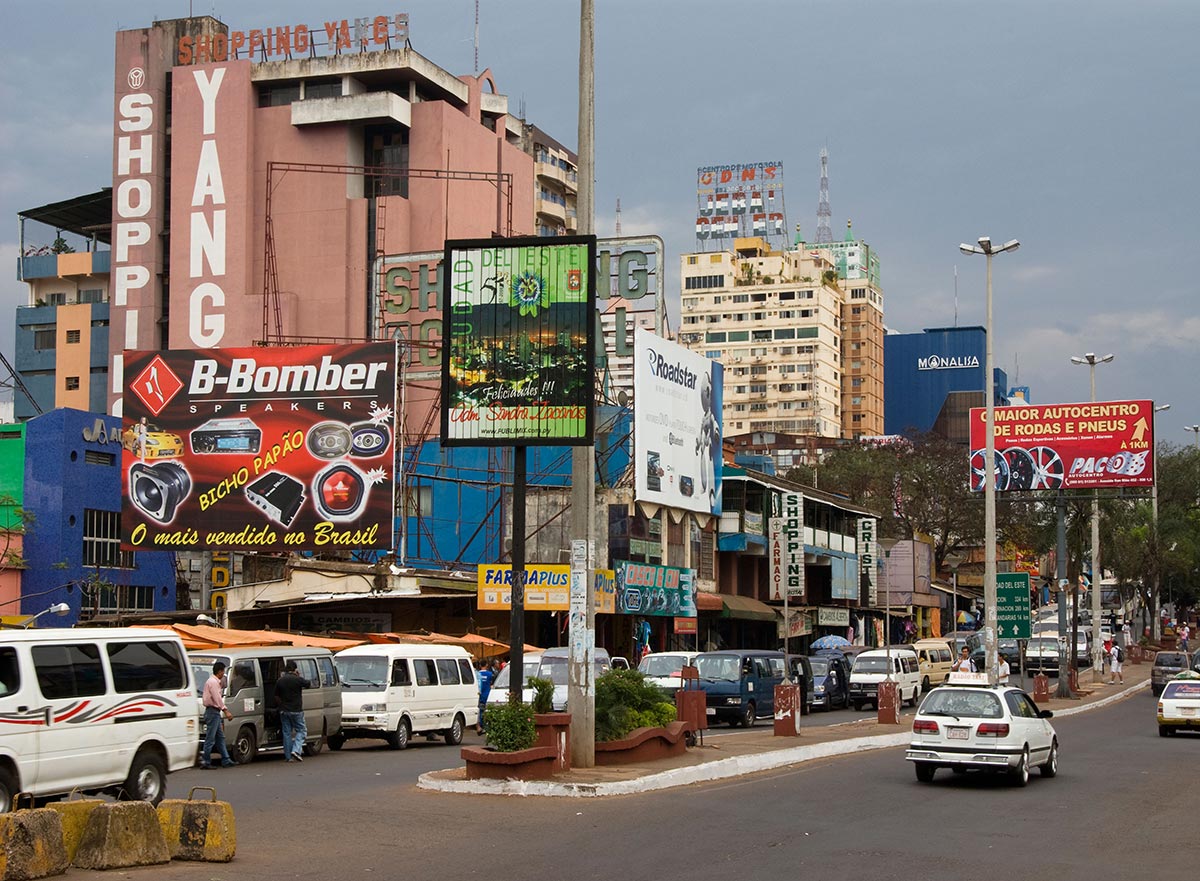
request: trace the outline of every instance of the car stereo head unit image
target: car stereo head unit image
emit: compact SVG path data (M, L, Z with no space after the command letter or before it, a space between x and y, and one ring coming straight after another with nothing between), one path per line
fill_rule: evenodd
M209 420L190 432L191 451L196 454L229 453L259 453L261 446L262 432L254 422L247 418L215 418Z

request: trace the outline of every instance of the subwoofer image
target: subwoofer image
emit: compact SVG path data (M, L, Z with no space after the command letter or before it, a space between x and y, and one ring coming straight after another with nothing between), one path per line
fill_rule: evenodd
M366 503L369 486L362 473L348 462L337 462L322 470L313 481L311 487L314 504L318 512L328 520L341 521L354 519L360 514Z
M131 466L129 474L129 496L134 505L149 517L162 524L171 523L179 507L191 492L192 484L190 476L183 466L173 461L162 461L152 464L136 463Z

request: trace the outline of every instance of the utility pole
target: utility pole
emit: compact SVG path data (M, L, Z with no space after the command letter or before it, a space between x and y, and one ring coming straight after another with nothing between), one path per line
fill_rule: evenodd
M1066 512L1066 501L1064 491L1059 489L1057 493L1056 505L1057 513L1057 545L1056 562L1059 647L1059 672L1056 696L1060 698L1070 698L1072 694L1066 674L1068 669L1069 657L1063 650L1064 640L1068 633L1068 621L1066 597L1067 569ZM1074 654L1073 644L1070 648L1070 657Z
M568 674L568 710L571 714L570 741L571 762L574 767L589 768L595 766L595 631L594 556L595 458L593 445L572 447L572 476L570 521L572 540L572 605L583 599L584 633L578 633L577 615L571 615L570 648ZM579 235L594 235L594 47L595 13L594 0L580 0L577 223ZM594 364L590 406L594 407Z

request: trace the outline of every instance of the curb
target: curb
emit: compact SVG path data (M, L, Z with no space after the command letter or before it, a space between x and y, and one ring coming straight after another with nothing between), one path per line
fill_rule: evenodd
M603 783L567 783L551 781L505 781L446 780L435 777L436 772L422 774L417 781L418 788L442 793L587 798L634 794L736 777L803 763L813 760L909 745L912 732L906 731L898 734L876 735L837 741L829 741L746 756L738 756L671 770L629 780ZM1147 681L1086 705L1055 712L1056 717L1072 715L1109 705L1147 687Z

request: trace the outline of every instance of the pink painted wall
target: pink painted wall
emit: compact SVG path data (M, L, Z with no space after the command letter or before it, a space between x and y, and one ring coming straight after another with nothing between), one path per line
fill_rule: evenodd
M19 599L21 595L21 569L5 565L0 568L0 615L7 616L20 615L20 608ZM19 533L2 533L0 537L0 551L4 552L6 556L20 557L23 546L23 536Z

